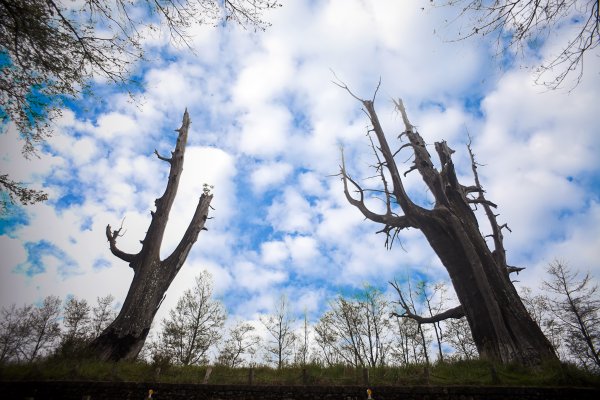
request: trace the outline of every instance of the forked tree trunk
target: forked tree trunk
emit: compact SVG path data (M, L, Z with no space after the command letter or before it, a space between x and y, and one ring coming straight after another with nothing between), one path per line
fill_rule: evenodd
M449 317L457 318L465 315L471 328L473 337L481 357L505 363L514 362L530 365L537 364L546 359L557 359L553 349L538 326L529 315L509 278L509 273L524 269L507 265L503 241L502 230L509 227L505 224L500 227L492 210L496 205L486 199L476 171L477 164L469 146L475 180L475 185L463 186L458 182L451 156L453 152L444 141L435 143L435 148L442 166L439 172L434 166L423 139L408 119L401 101L395 103L402 116L406 130L399 137L406 136L409 140L394 153L389 146L375 111L373 101L360 99L370 119L378 144L376 152L378 159L377 169L382 180L388 209L385 214L374 213L365 206L364 191L347 173L343 163L341 172L345 194L349 202L355 206L369 219L384 225L383 231L391 241L402 229L413 228L421 230L447 270L461 305L437 316L426 318L410 314L409 310L403 315L413 318L422 323L439 321ZM409 172L417 170L436 200L433 209L426 209L414 203L406 193L402 180ZM493 251L489 248L480 230L472 206L484 208L492 229ZM402 175L393 157L405 149L411 149L414 154L414 165ZM359 195L357 200L350 194L349 185L353 186Z
M155 149L156 156L170 165L170 169L167 186L163 195L155 201L156 211L151 213L152 219L139 253L133 254L126 253L117 248L116 241L120 234L122 228L112 231L109 224L106 229L106 235L110 245L111 252L117 257L127 262L134 272L133 280L123 305L117 317L91 344L91 348L99 359L116 361L124 359L132 359L136 357L144 344L154 317L160 306L166 291L184 263L191 248L195 242L207 219L212 195L206 191L201 195L193 217L179 244L169 257L163 260L160 259L160 248L171 208L175 198L183 167L184 155L190 121L187 109L184 114L181 128L177 130L178 134L176 147L169 158L161 156Z

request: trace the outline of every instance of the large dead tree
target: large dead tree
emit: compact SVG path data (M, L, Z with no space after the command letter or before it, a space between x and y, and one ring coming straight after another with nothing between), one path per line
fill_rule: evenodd
M363 100L352 94L345 85L340 85L361 102L372 126L368 133L375 136L378 145L372 144L378 161L375 167L381 179L386 213L377 213L368 208L365 202L366 192L347 172L342 153L341 175L347 200L368 219L383 225L382 232L387 235L386 245L390 245L401 230L412 228L421 230L447 270L460 303L459 307L428 318L407 314L420 323L435 322L451 317L466 316L481 357L500 362L517 362L530 365L556 357L551 345L525 309L509 277L509 273L523 269L508 265L503 244L503 229L508 229L507 224L499 225L492 209L497 205L486 199L477 172L477 166L470 144L468 148L471 158L474 177L474 185L465 186L459 183L451 156L454 152L444 140L434 144L441 167L438 171L434 165L425 142L414 126L410 123L401 100L394 102L403 119L405 130L398 136L409 140L394 151L388 143L374 107L374 100ZM411 171L417 171L435 200L432 208L426 208L413 202L405 188L403 180ZM473 207L482 207L491 226L492 248L488 247L485 237L480 231ZM395 159L400 153L411 150L414 162L408 170L402 173Z
M181 128L177 129L178 135L176 146L170 157L161 156L155 149L156 156L170 165L170 169L167 186L163 195L155 201L156 211L151 211L152 220L145 237L142 241L142 249L136 254L126 253L118 248L116 242L121 233L121 228L112 231L110 224L106 228L106 234L112 254L124 261L128 262L134 273L133 280L120 312L114 321L90 344L97 357L103 360L116 360L136 358L143 345L154 317L159 308L167 290L184 263L191 248L195 242L207 219L212 195L207 190L201 195L193 217L181 240L171 255L163 260L160 259L160 248L171 208L175 198L183 168L184 155L190 122L189 114L186 109Z

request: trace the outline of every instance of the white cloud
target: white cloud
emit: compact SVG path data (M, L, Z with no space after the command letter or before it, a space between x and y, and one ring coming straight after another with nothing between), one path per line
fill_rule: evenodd
M294 262L300 265L305 265L309 263L315 259L319 254L318 245L317 241L313 237L301 236L297 236L295 237L286 237L286 243L290 251L291 257Z
M106 140L116 139L119 136L127 136L139 129L134 119L130 116L115 112L110 113L99 117L95 129L95 133L98 138Z
M287 109L281 106L264 104L253 108L246 114L240 118L240 124L243 126L239 146L240 151L254 156L269 157L274 157L285 149L287 142L287 135L292 117Z
M594 275L596 279L600 279L600 268L598 265L598 259L600 256L600 204L594 200L587 209L569 219L569 223L562 238L549 245L542 259L546 265L555 259L563 261L570 265L576 270L589 271Z
M40 184L44 175L49 171L55 169L59 169L65 166L65 161L57 157L44 154L30 157L27 159L21 154L24 143L20 138L13 124L9 124L5 132L0 133L0 161L2 169L2 174L9 174L10 179L28 184L32 187L40 188Z
M259 166L252 172L250 179L253 185L253 191L257 193L262 192L280 184L285 180L292 171L294 169L290 164L277 162L270 162Z
M513 232L506 237L509 255L530 254L546 240L569 228L561 214L578 210L585 206L591 194L588 189L578 183L580 176L597 171L600 163L596 155L600 149L600 140L594 132L594 105L588 102L593 89L586 87L579 88L577 94L566 95L559 92L540 93L540 89L531 85L529 76L520 70L507 74L499 83L498 88L483 101L486 118L482 133L476 137L475 150L479 162L486 164L478 170L488 192L488 198L498 203L502 220L508 223Z
M289 252L287 247L285 243L281 241L271 241L267 242L262 242L261 247L262 262L268 265L278 265L285 261L289 256Z
M284 282L287 278L287 274L283 271L271 269L264 267L259 267L251 262L243 261L237 263L234 267L234 277L238 287L254 292L260 293L273 286Z
M322 178L313 172L307 172L300 174L298 179L300 187L304 193L310 196L320 196L325 194L325 189L323 186Z
M264 52L256 52L249 57L242 66L242 70L234 87L233 93L239 105L251 108L259 106L271 100L285 89L292 75L293 69L289 49L280 38L272 37L268 37L264 39L263 44L266 48Z
M279 231L291 233L307 233L313 231L313 212L308 201L295 189L289 187L284 190L283 196L275 198L268 210L267 219L272 226Z

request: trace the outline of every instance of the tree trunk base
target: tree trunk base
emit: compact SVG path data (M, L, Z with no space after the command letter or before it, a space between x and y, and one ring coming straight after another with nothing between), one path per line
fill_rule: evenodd
M131 360L136 359L144 343L150 329L145 329L140 336L136 336L129 334L122 336L117 335L113 330L108 330L92 342L91 348L99 360L106 361L110 361Z

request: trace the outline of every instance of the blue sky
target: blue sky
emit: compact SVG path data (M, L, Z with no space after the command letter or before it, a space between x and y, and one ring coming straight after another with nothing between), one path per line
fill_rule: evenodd
M508 222L512 232L505 237L510 264L528 267L519 277L520 284L538 288L545 265L557 258L600 277L600 134L597 121L600 83L598 53L587 55L584 79L575 89L550 91L535 85L530 66L555 54L570 26L561 26L531 54L523 58L495 57L496 49L491 39L478 37L455 43L460 23L448 24L459 10L429 7L429 1L290 1L266 16L273 24L266 32L254 33L234 26L194 28L193 52L172 48L164 36L149 34L145 44L151 59L136 71L141 81L139 103L132 103L126 94L97 81L99 95L74 102L56 123L56 132L39 159L27 161L20 156L20 145L13 130L0 135L1 170L50 194L49 202L15 210L11 217L0 220L0 305L33 303L50 294L94 299L109 293L123 301L133 274L125 263L111 255L104 234L105 226L123 224L126 234L118 241L122 250L135 253L149 223L154 200L163 192L168 168L152 154L155 148L163 155L172 149L185 107L189 110L192 122L183 176L161 252L166 256L176 245L192 215L204 183L215 185L212 217L168 293L158 316L163 316L203 268L213 274L216 296L224 301L231 316L251 320L273 309L279 296L285 293L297 314L306 309L314 319L339 292L348 293L366 283L387 290L387 281L417 273L435 280L448 280L443 267L418 230L405 231L400 237L404 246L386 250L377 225L367 222L345 200L339 178L340 146L344 149L349 172L363 183L371 174L372 154L365 134L368 123L357 101L331 82L338 77L362 98L370 98L382 79L376 105L391 142L402 129L400 117L393 110L392 98L403 98L411 120L429 144L445 138L456 151L455 161L465 184L472 181L465 143L470 132L487 196L499 205L500 223ZM427 194L416 173L408 175L407 186L414 197L427 201Z

